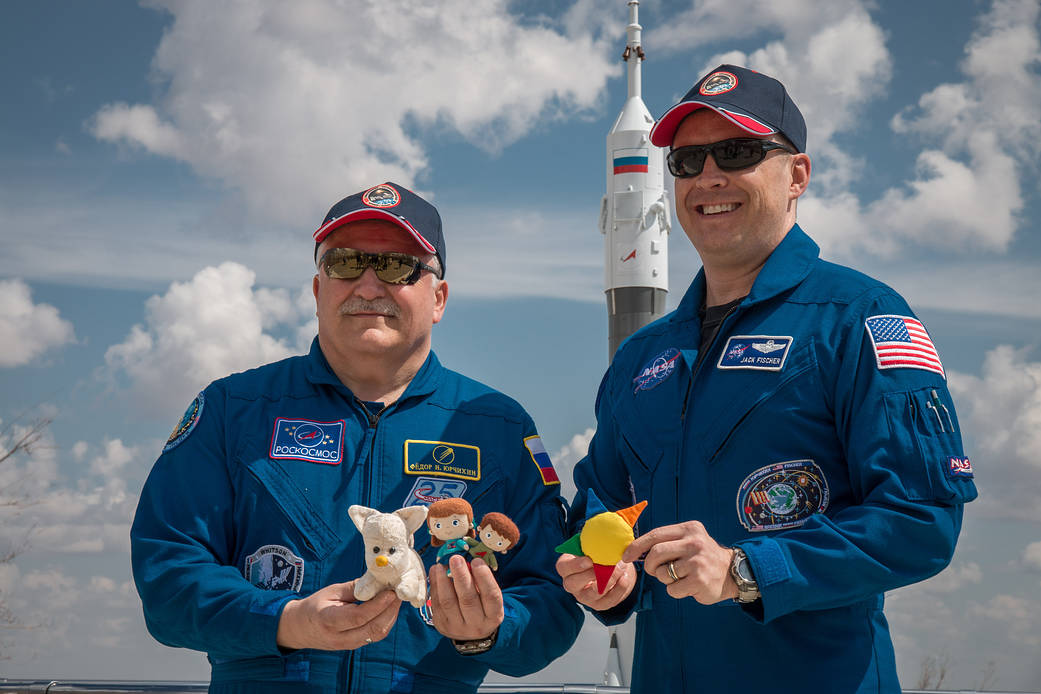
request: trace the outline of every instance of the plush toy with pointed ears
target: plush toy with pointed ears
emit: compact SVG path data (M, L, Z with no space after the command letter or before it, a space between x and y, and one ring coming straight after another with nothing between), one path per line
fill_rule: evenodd
M355 582L354 591L355 598L360 601L367 601L385 588L394 590L398 598L420 608L425 604L427 595L425 570L422 561L414 549L413 533L426 521L427 508L423 506L410 506L388 514L360 505L351 505L347 513L363 536L367 572Z

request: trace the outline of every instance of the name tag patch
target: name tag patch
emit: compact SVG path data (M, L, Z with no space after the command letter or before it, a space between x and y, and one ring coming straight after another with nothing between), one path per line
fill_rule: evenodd
M304 570L304 561L287 548L279 545L265 545L246 558L244 571L247 581L260 588L270 590L286 590L299 591L302 585Z
M345 421L323 422L299 419L276 418L269 456L274 459L293 459L335 465L341 463Z
M778 371L782 369L793 342L793 336L742 335L729 337L717 366L720 369L744 369Z
M812 460L806 459L778 463L760 468L749 475L741 484L737 496L737 511L740 522L750 532L771 531L801 526L813 514L823 512L828 506L830 493L827 481L820 467Z
M405 440L404 473L410 475L424 475L477 481L481 478L480 455L479 447L467 444L454 443L439 441Z
M460 480L429 477L419 477L401 506L405 507L412 506L428 506L437 501L448 498L462 498L467 488L467 483Z

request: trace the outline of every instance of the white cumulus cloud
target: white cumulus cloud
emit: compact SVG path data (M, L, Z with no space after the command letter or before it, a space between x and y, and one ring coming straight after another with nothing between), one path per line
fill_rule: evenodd
M146 403L171 411L184 407L208 382L226 375L290 356L306 348L306 343L300 344L313 323L313 302L306 311L304 299L292 297L285 289L254 288L255 274L248 268L233 261L199 270L189 281L172 283L166 293L149 298L146 303L146 323L135 325L125 339L106 350L106 363L113 372L125 374ZM296 344L265 331L284 322L297 329Z
M1041 572L1041 541L1030 543L1024 550L1021 559L1024 565L1036 571Z
M993 517L1041 521L1041 458L1036 454L1041 448L1041 362L1027 360L1029 351L1004 345L989 351L985 358L981 376L951 373L950 386L956 401L968 453L976 470L976 481L981 491L980 497L973 504L975 512L982 512Z
M61 318L59 311L51 305L33 303L30 288L20 279L0 280L0 367L12 367L25 365L47 350L75 340L72 324Z
M608 78L620 70L604 43L579 21L564 21L565 33L536 18L513 15L506 0L424 3L402 0L332 3L320 1L226 3L155 1L150 4L174 16L153 60L153 71L166 87L156 104L109 103L96 113L89 126L98 139L138 146L154 154L187 162L201 175L217 179L243 194L254 213L290 222L315 215L345 190L356 190L383 179L411 185L428 169L427 153L418 131L435 126L449 128L479 147L494 151L518 139L539 123L573 117L596 105Z

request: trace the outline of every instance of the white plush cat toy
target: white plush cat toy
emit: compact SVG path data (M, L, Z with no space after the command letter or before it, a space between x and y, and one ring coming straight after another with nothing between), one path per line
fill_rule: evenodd
M362 534L367 572L355 582L354 591L355 598L360 601L368 601L384 588L393 589L398 597L418 608L426 603L426 578L423 563L414 549L413 533L426 522L427 509L424 505L403 508L388 514L360 505L351 505L348 510L349 516Z

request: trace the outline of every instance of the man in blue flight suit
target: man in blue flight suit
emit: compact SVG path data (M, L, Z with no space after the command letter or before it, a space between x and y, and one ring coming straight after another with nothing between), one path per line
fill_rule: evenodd
M619 348L597 394L597 432L574 474L579 492L570 519L575 526L584 518L589 488L611 509L649 500L637 528L643 533L628 547L603 595L597 592L590 558L564 555L556 563L566 589L608 626L637 613L632 692L899 692L893 648L883 610L883 592L925 579L949 564L961 525L963 504L976 497L971 463L965 455L942 364L925 329L894 290L860 273L819 259L819 247L796 225L796 204L811 179L804 119L780 81L741 67L724 64L700 80L651 129L651 142L671 148L666 160L675 178L677 217L704 263L676 310L636 333Z
M553 570L553 547L564 538L564 516L558 481L530 417L514 400L441 366L430 348L432 326L442 318L448 294L441 218L433 206L398 184L385 183L339 201L314 235L318 271L313 281L319 328L309 353L215 381L196 398L172 434L144 486L131 533L133 572L149 630L163 644L206 651L212 666L211 692L473 692L491 668L514 677L536 671L566 651L577 635L583 616ZM354 601L353 579L365 573L363 542L346 510L354 503L389 511L450 497L466 498L478 515L503 511L520 525L521 539L494 574L483 561L451 557L451 579L435 560L426 528L417 531L414 544L429 570L430 600L422 609L401 604L393 592L383 591L364 604Z

